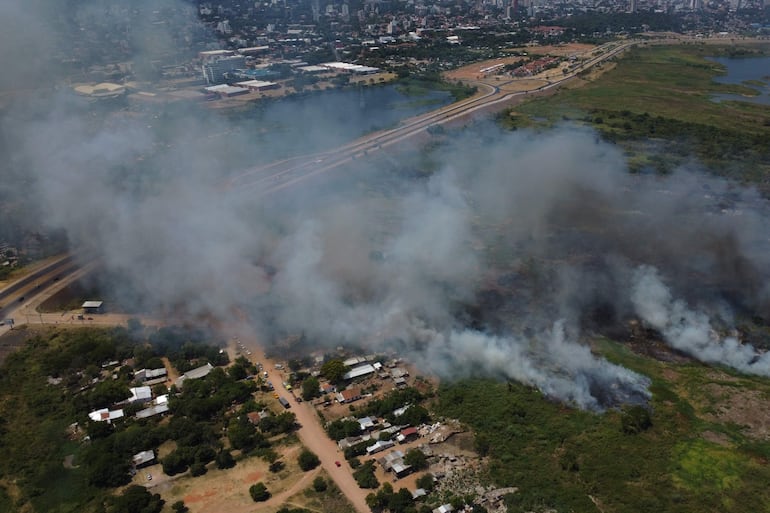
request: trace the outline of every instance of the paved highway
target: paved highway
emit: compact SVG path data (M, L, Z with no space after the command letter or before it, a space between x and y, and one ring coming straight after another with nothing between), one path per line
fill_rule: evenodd
M247 191L257 189L257 194L264 195L270 194L303 181L313 176L338 168L370 153L399 143L424 131L430 126L443 124L454 120L466 118L480 112L484 112L503 107L512 100L521 98L533 93L543 93L555 89L569 81L574 79L577 74L619 54L641 41L628 41L621 43L613 43L601 46L601 53L579 65L568 74L539 87L529 90L510 93L503 92L499 86L494 86L481 82L473 82L487 91L473 97L408 120L394 128L370 134L348 144L330 151L295 157L252 169L229 180L227 187L239 191Z

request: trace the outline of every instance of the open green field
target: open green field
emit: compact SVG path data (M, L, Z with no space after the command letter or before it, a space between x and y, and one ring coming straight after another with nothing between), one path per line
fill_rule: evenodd
M580 86L562 90L554 96L535 99L514 108L502 115L502 123L508 127L550 125L565 121L585 123L600 131L606 139L623 144L627 152L632 170L652 169L661 172L666 172L695 158L717 173L760 185L767 193L770 168L770 106L734 101L716 103L710 99L718 93L755 94L750 88L740 85L719 84L712 79L724 72L722 66L706 57L729 55L734 49L700 46L654 47L633 48L615 63L604 64L613 68ZM747 50L752 56L770 52L769 46Z
M770 417L770 380L748 377L686 361L664 362L633 353L627 346L600 339L595 348L613 360L652 378L651 427L635 432L623 429L626 412L612 411L600 415L571 409L543 397L539 392L518 384L487 380L465 381L440 388L437 409L440 414L458 418L474 429L477 448L489 456L488 478L498 486L516 486L520 490L506 499L511 512L539 511L612 512L765 512L769 503L770 445L765 427Z

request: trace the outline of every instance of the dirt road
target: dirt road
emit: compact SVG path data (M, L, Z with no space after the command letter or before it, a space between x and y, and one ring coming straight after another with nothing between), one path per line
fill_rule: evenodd
M276 392L291 403L291 411L295 414L300 427L297 433L302 443L319 457L322 466L331 477L356 510L360 513L370 513L371 509L367 505L365 499L370 490L361 489L356 482L352 475L352 470L334 441L329 438L321 425L320 419L311 404L307 402L297 403L292 396L281 387L280 383L285 380L285 376L274 367L276 363L286 363L268 359L264 353L264 347L259 341L253 330L248 326L241 324L227 335L239 338L253 353L249 357L253 362L261 362L270 375L271 381L277 385ZM335 462L341 463L339 468Z

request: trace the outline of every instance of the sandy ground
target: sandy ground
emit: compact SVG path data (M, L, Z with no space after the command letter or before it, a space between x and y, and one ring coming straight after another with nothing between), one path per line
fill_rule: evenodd
M278 447L277 449L286 467L278 473L269 472L267 461L254 457L239 461L234 468L226 470L217 470L213 464L209 464L210 469L204 476L192 477L187 474L171 477L163 475L160 465L154 465L141 470L134 479L136 483L146 486L155 493L159 493L169 504L182 499L192 512L216 512L239 513L252 512L258 507L260 511L273 511L279 509L288 498L311 486L313 480L320 471L320 467L308 472L302 472L298 467L296 461L300 445ZM258 482L263 482L271 494L270 500L257 504L249 496L249 487ZM153 476L152 480L147 480L147 473Z
M445 76L449 79L454 80L487 80L493 78L494 74L486 73L482 73L481 70L498 64L510 65L527 59L526 57L516 56L512 56L508 57L493 59L467 65L452 71L446 72ZM541 55L569 56L574 55L580 56L591 52L597 46L584 44L572 43L572 44L553 46L538 46L515 48L507 50L511 52Z
M331 477L339 488L359 513L369 513L369 509L364 500L369 491L359 488L352 475L352 471L334 441L328 438L312 405L308 402L298 403L279 385L275 392L291 402L291 410L296 416L300 427L297 432L300 440L306 447L317 455L321 462L321 466ZM286 375L281 371L276 370L275 366L278 361L270 359L265 356L263 347L253 330L246 324L226 326L228 338L239 338L253 353L247 357L254 362L260 362L269 373L271 381L276 384L286 380ZM205 510L207 511L236 511L230 508L229 497L222 497L223 502L219 508ZM341 463L339 468L335 462Z

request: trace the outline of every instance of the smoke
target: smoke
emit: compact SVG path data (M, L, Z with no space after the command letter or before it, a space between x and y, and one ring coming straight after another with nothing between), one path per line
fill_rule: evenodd
M439 169L428 178L416 178L400 168L400 154L387 165L359 159L349 167L271 195L258 184L247 188L248 173L232 191L222 188L251 160L279 154L273 144L259 144L254 135L274 128L208 111L161 106L151 112L126 112L79 104L61 90L7 107L0 122L6 158L0 166L3 188L25 198L28 224L66 230L73 247L101 259L105 270L102 286L117 302L146 311L171 311L195 320L206 314L229 320L235 310L248 313L267 341L289 334L304 333L311 344L322 346L357 345L376 352L394 346L425 368L448 378L481 373L522 381L553 398L592 410L648 398L648 379L593 354L585 338L608 331L637 315L662 332L671 345L704 361L727 363L747 372L759 372L766 358L749 345L711 340L709 315L727 324L734 317L766 314L770 235L764 222L768 204L754 192L690 168L666 177L628 174L623 154L590 131L572 126L541 132L504 133L484 125L453 138L433 155ZM164 24L143 24L117 3L81 2L68 19L89 36L68 45L98 61L100 39L113 30L126 36L126 53L145 63L170 52L175 38L203 32L184 3L166 2L177 31L163 37ZM283 141L283 148L327 140L334 128L322 109L295 109L288 102L277 107L282 118L303 120L304 139ZM2 36L22 42L22 33L11 25ZM18 64L22 76L40 76L40 70Z
M674 299L662 280L657 270L649 266L640 266L635 273L632 294L632 300L641 319L660 332L671 346L704 362L726 365L745 373L770 376L770 352L759 353L751 344L743 344L735 337L720 338L719 334L712 328L709 317L704 313L690 309L684 301Z

